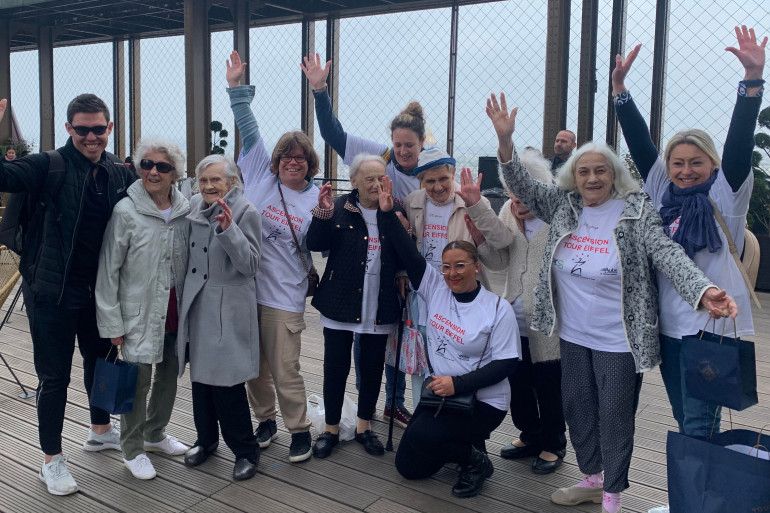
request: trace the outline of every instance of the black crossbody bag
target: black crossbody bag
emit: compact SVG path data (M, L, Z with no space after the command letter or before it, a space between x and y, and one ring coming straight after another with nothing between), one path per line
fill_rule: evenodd
M431 375L426 377L422 386L419 405L426 408L435 410L434 417L438 416L443 409L451 412L467 416L471 416L474 412L477 398L475 390L449 396L438 396L428 386L433 380L432 376L434 372L431 364L426 340L426 357L429 370ZM480 367L481 363L487 350L491 337L491 330L476 368L477 371ZM495 313L496 318L500 300L498 296Z

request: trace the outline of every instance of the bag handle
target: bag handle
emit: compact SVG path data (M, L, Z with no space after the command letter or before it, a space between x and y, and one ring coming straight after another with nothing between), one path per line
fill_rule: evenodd
M110 344L110 349L109 349L107 354L105 357L105 361L109 361L109 357L113 349L116 349L116 360L121 358L121 351L120 346L117 346L113 344Z
M706 323L700 333L699 340L702 340L706 329L708 325L709 321L713 321L713 329L712 333L716 334L716 326L715 328L716 319L709 317L706 322ZM720 336L720 345L724 337L725 323L726 325L727 319L723 317L723 323L722 330ZM735 320L736 319L732 319L733 323L734 333L734 339L738 341L737 332L737 328Z
M761 305L752 285L744 266L743 265L738 254L737 249L733 240L731 234L726 225L726 223L714 201L709 196L709 200L713 208L714 214L727 239L729 250L734 259L739 270L749 291L751 298L758 308L761 309Z
M770 452L766 446L760 443L761 437L763 432L765 428L766 427L770 426L770 423L764 425L763 426L760 430L757 437L757 443L751 448L757 450L756 457L759 458L759 452L760 448L764 450L766 452ZM751 451L747 454L751 457Z
M308 266L306 261L302 253L302 250L297 238L283 194L280 182L278 184L278 189L280 194L282 205L284 209L284 214L287 220L295 245L297 249L297 253L302 263L304 269L307 274L310 274L311 267Z

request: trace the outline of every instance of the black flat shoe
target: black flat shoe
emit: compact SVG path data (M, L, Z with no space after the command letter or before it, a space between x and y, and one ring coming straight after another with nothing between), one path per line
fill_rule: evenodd
M514 445L511 443L501 449L500 453L500 457L506 459L518 459L536 456L540 455L541 449L533 444L520 447Z
M339 434L333 434L330 432L326 431L319 435L312 449L313 456L317 458L325 458L329 456L334 448L339 442Z
M355 441L364 445L365 451L372 455L379 456L384 455L384 447L377 437L377 435L371 430L367 430L363 433L355 433Z
M257 463L252 462L246 458L239 458L236 462L234 468L233 475L233 479L237 481L242 481L250 479L256 475L257 471Z
M557 457L557 460L553 461L548 461L543 459L538 456L534 461L532 465L532 473L543 475L552 473L561 465L566 454L566 450L561 450L554 453Z
M195 445L186 452L184 456L184 464L189 467L194 467L199 465L206 461L211 454L217 450L219 442L217 441L207 447L204 447L200 445Z
M494 467L487 455L474 447L472 450L471 461L468 465L461 467L457 482L452 489L452 495L459 498L469 498L478 495L481 491L484 481L494 473Z

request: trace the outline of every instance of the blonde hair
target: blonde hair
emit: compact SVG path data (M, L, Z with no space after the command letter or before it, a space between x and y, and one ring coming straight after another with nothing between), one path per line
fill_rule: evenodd
M705 131L698 129L688 129L690 130L681 131L675 134L669 141L664 152L664 160L667 174L670 176L669 162L673 151L675 147L681 144L690 144L695 146L705 153L711 160L715 168L721 167L721 159L710 136Z
M613 178L613 187L612 198L626 198L629 194L640 192L640 185L633 177L628 169L611 148L604 142L588 142L583 145L575 152L559 170L555 182L561 189L572 192L577 190L576 179L575 175L579 158L588 153L596 153L602 156L612 172Z

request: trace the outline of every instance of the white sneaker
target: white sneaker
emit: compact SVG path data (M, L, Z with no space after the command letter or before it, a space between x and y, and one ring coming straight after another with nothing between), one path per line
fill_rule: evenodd
M78 491L78 487L74 479L68 470L65 464L67 457L61 454L53 456L51 463L44 463L39 474L39 479L46 484L49 493L60 496L72 494Z
M150 460L146 454L139 454L136 458L129 460L123 459L125 465L132 473L135 478L143 480L148 480L156 477L156 472Z
M144 450L152 452L162 452L171 455L180 455L185 453L190 448L182 443L176 438L170 435L166 435L164 439L159 442L152 442L144 441Z
M121 434L119 426L111 424L109 430L103 434L98 434L89 428L89 432L87 440L84 445L84 450L89 451L100 451L110 449L120 450L120 436Z

